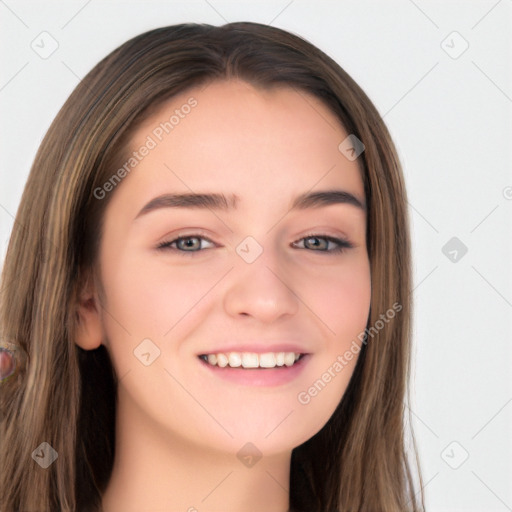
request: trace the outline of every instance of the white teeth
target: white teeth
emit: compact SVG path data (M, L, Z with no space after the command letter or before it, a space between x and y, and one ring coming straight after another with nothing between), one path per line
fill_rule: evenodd
M262 367L267 368L271 368L276 366L276 359L274 354L272 353L263 353L265 354L260 354L259 359L259 365Z
M243 353L232 352L228 354L220 353L200 356L211 365L215 366L224 367L228 366L235 368L242 366L244 368L272 368L286 366L291 367L300 359L301 353L287 352L271 353L273 352L258 354L249 352Z
M224 354L217 354L217 365L221 367L226 367L228 364L228 357Z
M234 367L240 367L242 364L242 360L239 353L230 353L229 356L228 361L229 359L229 366Z
M285 353L285 356L284 361L286 366L291 366L294 364L295 360L295 354L293 353Z
M253 353L243 353L242 356L242 366L245 368L256 368L259 366L259 362L258 355Z

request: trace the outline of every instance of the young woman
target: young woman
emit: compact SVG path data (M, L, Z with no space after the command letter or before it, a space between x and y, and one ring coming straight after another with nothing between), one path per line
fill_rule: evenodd
M421 489L416 487L405 446L404 415L409 367L411 302L410 253L405 189L397 155L383 120L361 88L330 58L303 39L279 29L254 23L234 23L219 27L191 23L161 28L137 36L108 55L83 79L62 108L41 144L18 210L2 274L1 316L2 354L2 437L2 511L210 511L398 512L423 510Z

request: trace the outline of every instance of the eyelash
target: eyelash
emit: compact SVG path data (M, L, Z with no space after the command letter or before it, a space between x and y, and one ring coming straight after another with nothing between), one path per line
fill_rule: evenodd
M317 250L317 251L310 249L314 252L324 253L328 255L333 255L342 253L349 249L354 247L352 243L347 240L334 237L328 235L311 233L298 240L301 241L311 238L316 238L321 239L338 244L338 247L330 250ZM181 240L193 239L194 238L205 240L211 243L215 243L208 238L199 234L192 234L190 235L178 237L170 241L164 241L157 246L157 250L166 250L175 251L192 256L196 253L204 251L204 249L189 251L182 250L170 246ZM307 250L307 248L299 248L302 250Z

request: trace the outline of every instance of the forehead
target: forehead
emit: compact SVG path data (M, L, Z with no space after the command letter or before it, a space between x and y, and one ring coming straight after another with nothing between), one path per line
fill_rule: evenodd
M214 81L202 86L189 89L156 106L151 107L143 122L135 132L132 142L143 142L143 137L162 124L168 123L165 135L179 136L180 132L190 135L190 131L197 129L202 123L207 122L213 130L221 136L224 131L231 131L236 127L243 126L245 132L251 131L254 135L264 132L271 133L280 132L284 140L287 133L294 136L300 131L304 139L309 137L324 136L326 131L346 133L336 115L317 97L295 87L279 84L269 88L258 87L241 80L233 79ZM302 124L298 126L294 125L298 120Z
M129 145L130 152L151 144L151 149L128 179L139 192L155 193L166 187L177 191L230 190L248 200L265 200L266 194L276 190L297 195L313 188L343 187L365 199L358 161L350 161L338 148L348 135L334 113L319 99L312 95L288 86L280 86L269 89L257 88L239 79L215 82L180 93L156 108L135 131Z

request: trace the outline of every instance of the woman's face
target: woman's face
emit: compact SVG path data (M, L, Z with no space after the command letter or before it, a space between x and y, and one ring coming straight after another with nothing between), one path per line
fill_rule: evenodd
M357 163L338 147L348 136L335 117L318 99L286 87L264 92L240 81L215 82L203 89L194 89L173 98L142 124L132 138L125 172L111 171L117 177L95 194L99 197L113 194L106 212L100 252L101 276L106 294L101 308L104 337L119 380L119 403L124 415L171 440L235 454L249 442L264 455L288 451L308 440L324 426L341 400L356 364L360 333L366 328L370 302L370 271L365 239L366 222L364 189ZM302 196L320 192L344 192L309 201ZM308 354L289 367L296 358L288 354ZM205 200L210 194L227 199ZM215 367L201 357L208 354ZM189 198L171 197L184 194Z

